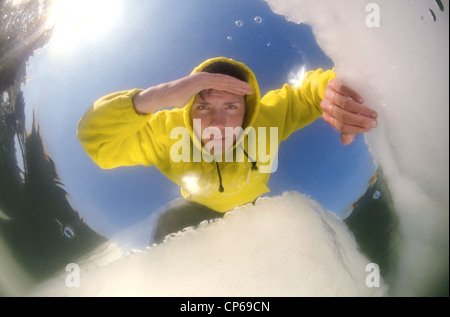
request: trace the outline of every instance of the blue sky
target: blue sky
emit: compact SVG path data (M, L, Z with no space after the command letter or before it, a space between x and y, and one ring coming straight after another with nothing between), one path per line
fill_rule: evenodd
M34 110L41 130L47 153L52 157L74 207L92 228L109 236L146 218L180 195L178 186L172 183L153 167L125 167L112 170L101 170L87 156L76 138L76 125L83 114L94 101L107 93L134 88L144 88L185 76L198 64L207 58L225 56L244 62L252 69L258 78L262 94L280 87L304 65L307 70L319 68L332 68L334 63L321 52L309 27L288 22L282 17L274 14L263 1L216 0L208 1L195 0L185 1L178 0L126 1L105 1L111 7L117 5L118 13L113 17L111 12L100 10L92 17L77 21L66 29L72 32L65 35L73 45L65 49L56 39L30 59L28 82L24 86L28 120ZM296 133L280 147L278 169L269 182L272 196L288 190L297 190L319 201L325 208L340 213L362 194L374 169L362 135L350 146L341 145L338 134L321 119ZM82 24L90 20L112 22L107 28L95 35L96 25L92 24L92 32L83 33ZM90 11L89 1L83 4L85 13Z

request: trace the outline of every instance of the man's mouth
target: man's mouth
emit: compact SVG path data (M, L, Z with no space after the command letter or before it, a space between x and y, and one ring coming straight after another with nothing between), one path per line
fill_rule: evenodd
M225 137L218 138L214 138L214 136L212 136L211 135L210 140L212 140L216 141L225 140Z

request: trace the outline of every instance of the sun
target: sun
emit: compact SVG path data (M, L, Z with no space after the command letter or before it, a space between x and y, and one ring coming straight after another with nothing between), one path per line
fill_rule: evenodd
M296 86L300 86L302 82L306 72L306 68L305 65L302 65L298 70L294 71L294 70L289 73L288 79L288 83L291 85Z
M49 44L52 50L57 53L66 53L78 46L80 43L95 42L103 35L114 27L118 20L122 11L123 0L55 0L52 5L48 21L48 26L54 26L53 31L52 38Z

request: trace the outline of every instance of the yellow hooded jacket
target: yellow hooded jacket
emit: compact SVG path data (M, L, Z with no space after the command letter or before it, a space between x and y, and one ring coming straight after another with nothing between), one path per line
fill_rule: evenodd
M226 158L225 154L220 157L208 156L194 132L190 111L194 96L185 107L159 111L145 115L138 114L133 107L133 96L143 90L136 89L114 93L100 99L94 103L79 122L77 135L82 145L88 154L100 167L108 169L120 166L143 165L154 165L166 176L181 187L181 193L184 198L204 205L219 212L226 212L236 207L253 201L261 195L270 191L267 184L276 159L276 151L280 143L295 131L309 124L321 116L320 102L323 98L327 83L337 75L331 70L325 71L320 69L306 73L299 87L285 84L281 89L269 92L261 98L257 80L253 73L245 64L222 57L207 60L194 69L193 73L200 72L209 65L218 61L224 61L238 66L245 71L254 94L246 96L246 111L243 128L246 133L242 133L231 150L232 156ZM180 127L189 132L188 136L174 133ZM185 152L189 147L188 158L179 156L180 150Z

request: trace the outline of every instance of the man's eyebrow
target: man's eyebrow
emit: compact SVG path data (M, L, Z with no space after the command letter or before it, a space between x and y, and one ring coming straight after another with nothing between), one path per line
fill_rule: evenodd
M230 104L241 103L243 102L239 100L235 100L233 101L225 102L225 104Z
M194 101L193 105L194 104L208 105L211 104L211 103L203 99L200 101Z
M212 89L208 89L206 90L202 90L202 91L198 93L198 95L200 98L200 99L204 101L204 95L206 92L209 96L211 93Z

